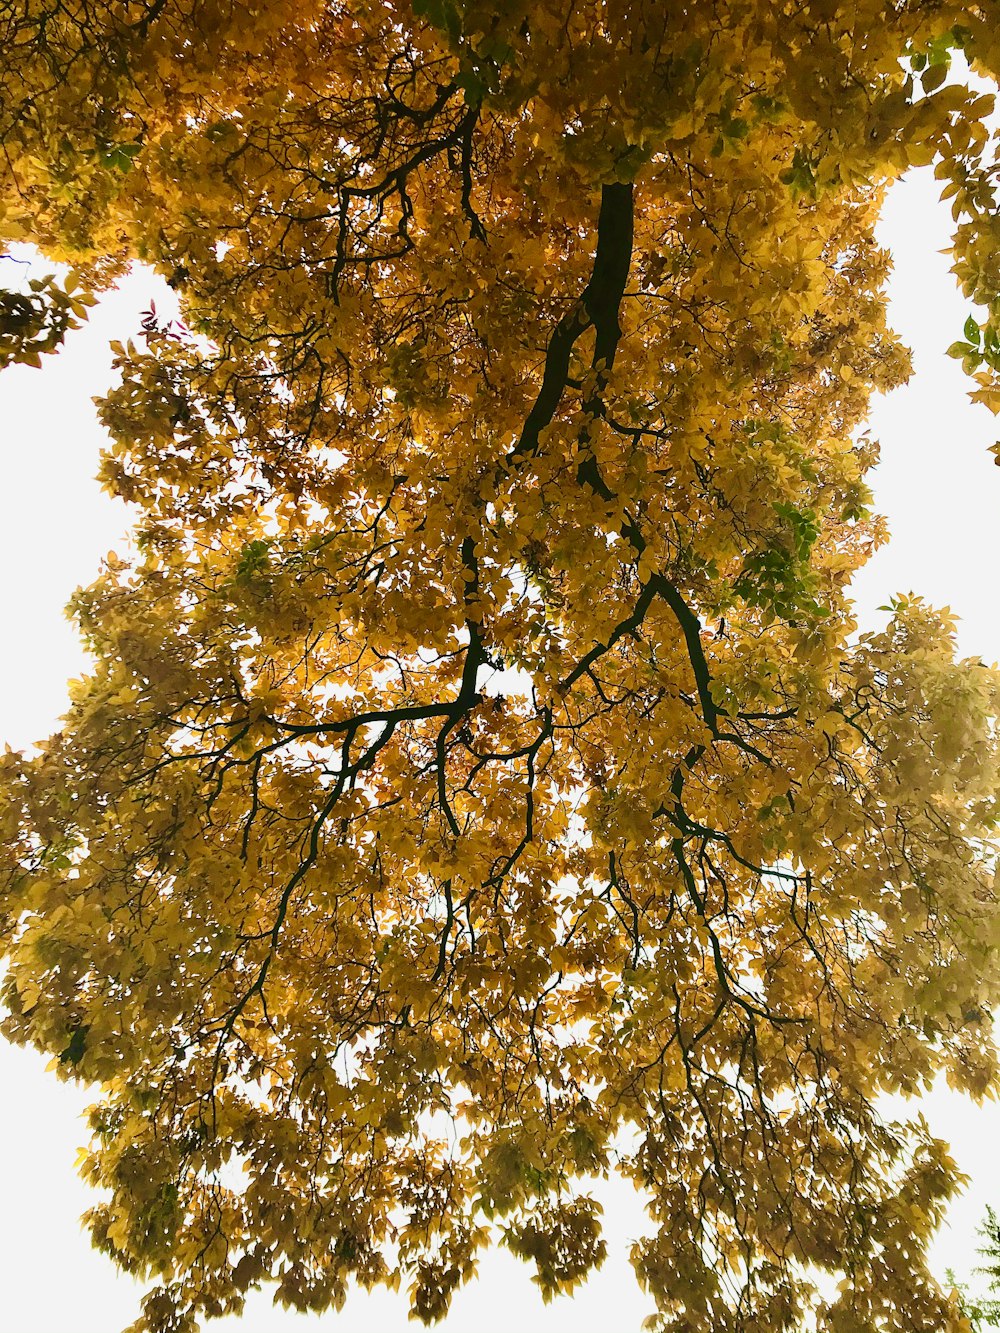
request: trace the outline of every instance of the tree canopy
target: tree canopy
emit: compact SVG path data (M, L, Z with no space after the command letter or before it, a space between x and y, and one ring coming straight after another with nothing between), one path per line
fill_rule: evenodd
M978 310L956 346L982 403L1000 410L1000 228L991 99L948 72L955 52L982 78L1000 70L996 3L583 0L25 0L2 19L0 238L32 241L72 274L0 296L0 360L39 360L131 261L153 265L180 295L183 323L149 318L116 356L120 379L100 404L111 439L100 477L135 508L135 551L109 560L72 606L94 660L57 735L1 762L6 1035L51 1052L59 1073L99 1085L83 1172L102 1193L88 1217L95 1243L131 1272L156 1279L138 1328L181 1333L265 1283L301 1310L340 1306L350 1283L406 1285L415 1315L433 1322L494 1241L533 1264L545 1295L572 1290L605 1256L594 1181L612 1171L635 1181L656 1226L631 1257L663 1333L944 1329L961 1317L925 1267L926 1242L960 1180L946 1148L921 1121L886 1118L878 1095L917 1092L939 1072L976 1097L998 1086L991 1011L1000 1001L998 672L954 657L952 622L914 597L898 599L885 632L858 635L846 588L884 533L864 480L878 453L862 429L870 396L907 378L909 357L885 322L886 255L873 233L885 187L911 166L934 163L956 217L955 273Z

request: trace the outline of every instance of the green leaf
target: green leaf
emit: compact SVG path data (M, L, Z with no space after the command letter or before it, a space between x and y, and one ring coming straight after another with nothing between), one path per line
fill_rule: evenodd
M236 581L242 584L249 583L268 569L269 565L269 551L270 543L264 540L257 539L250 542L241 550L236 572Z
M69 1043L59 1056L59 1060L61 1064L69 1063L75 1065L81 1060L85 1050L87 1033L90 1025L83 1025L73 1030Z
M457 42L461 34L461 19L457 6L449 0L414 0L413 9L415 15L426 18L432 27L447 33L452 40Z

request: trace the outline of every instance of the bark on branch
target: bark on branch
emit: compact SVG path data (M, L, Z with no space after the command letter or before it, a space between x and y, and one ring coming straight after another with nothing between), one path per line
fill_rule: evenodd
M513 452L514 458L538 452L540 432L553 420L567 385L572 351L581 334L590 327L595 328L596 338L592 365L598 369L602 384L613 364L621 334L619 312L631 262L633 242L633 184L616 182L603 186L598 224L597 244L591 276L577 303L559 321L548 345L542 383Z

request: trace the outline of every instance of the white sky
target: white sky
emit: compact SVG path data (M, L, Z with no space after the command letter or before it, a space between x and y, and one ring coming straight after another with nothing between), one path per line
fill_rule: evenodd
M862 626L875 627L885 618L875 609L897 592L916 591L958 613L961 652L992 662L1000 658L997 581L1000 565L1000 472L987 450L1000 433L1000 421L967 401L968 382L944 349L959 336L969 310L948 272L949 215L928 169L912 175L890 193L881 235L897 259L890 295L893 324L915 351L915 376L909 385L873 406L870 430L882 442L882 461L873 478L877 505L889 517L894 539L865 568L856 583ZM151 294L163 305L163 288L139 273L104 300L89 322L41 372L24 367L9 368L0 381L0 624L8 626L8 651L0 656L0 740L23 747L49 732L66 705L66 679L84 670L84 658L62 610L76 586L91 580L105 551L124 547L125 507L102 494L93 478L103 440L89 397L110 378L109 339L135 336ZM94 1199L74 1174L75 1151L87 1136L79 1115L90 1100L86 1090L58 1082L37 1053L0 1044L0 1143L5 1144L5 1207L0 1210L0 1333L115 1333L136 1317L141 1289L90 1246L76 1219ZM646 1225L628 1187L618 1185L605 1193L609 1259L579 1294L544 1307L527 1268L502 1252L483 1261L479 1281L456 1297L443 1332L508 1333L513 1321L540 1333L605 1333L606 1329L637 1330L651 1306L638 1290L627 1260L629 1243ZM967 1275L973 1264L974 1231L988 1202L1000 1202L994 1145L1000 1145L1000 1107L983 1109L942 1090L925 1099L921 1108L973 1181L934 1245L935 1266ZM268 1291L249 1304L244 1318L216 1321L207 1328L245 1333L401 1333L409 1328L403 1295L355 1293L341 1315L301 1316L272 1307Z

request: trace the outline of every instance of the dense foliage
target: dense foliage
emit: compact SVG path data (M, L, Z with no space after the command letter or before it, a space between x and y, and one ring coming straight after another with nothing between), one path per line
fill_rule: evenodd
M105 1192L89 1216L95 1242L130 1271L157 1278L141 1327L177 1333L274 1280L279 1299L306 1310L341 1304L349 1283L406 1283L417 1316L437 1319L492 1238L533 1263L545 1294L572 1289L605 1256L593 1181L618 1171L643 1191L657 1228L631 1254L661 1330L939 1330L960 1317L925 1269L926 1241L958 1181L946 1148L923 1125L883 1119L880 1092L917 1092L939 1071L977 1097L997 1086L991 1009L1000 1002L1000 907L994 885L1000 764L995 725L1000 677L977 662L955 663L948 617L901 599L884 634L857 636L845 587L884 533L863 480L878 449L861 431L870 394L902 382L909 359L885 323L886 256L872 233L886 183L932 161L954 204L958 279L982 309L956 347L984 404L1000 409L1000 229L991 99L948 75L953 52L986 77L1000 69L997 4L495 0L25 0L2 18L0 238L32 240L74 274L0 297L0 357L39 358L131 260L154 265L181 297L184 324L145 320L100 411L111 435L101 480L136 508L136 553L109 562L73 606L95 662L57 736L1 761L6 1034L54 1053L61 1072L99 1084L85 1175Z

